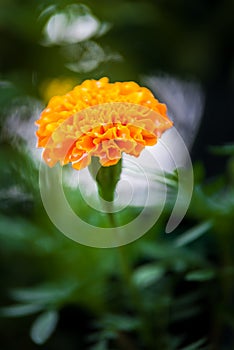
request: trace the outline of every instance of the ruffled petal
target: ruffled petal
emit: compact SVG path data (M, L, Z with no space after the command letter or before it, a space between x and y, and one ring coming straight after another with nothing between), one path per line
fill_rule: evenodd
M171 127L172 123L168 117L166 106L158 101L148 89L140 86L134 82L123 82L109 83L108 77L97 80L86 80L64 96L56 96L51 99L36 123L38 127L36 134L38 138L38 147L44 147L43 157L48 166L53 166L59 161L61 165L71 163L74 168L79 170L89 165L92 156L98 156L103 167L116 164L122 156L123 152L138 157L145 146L151 146L156 144L158 139L164 131Z

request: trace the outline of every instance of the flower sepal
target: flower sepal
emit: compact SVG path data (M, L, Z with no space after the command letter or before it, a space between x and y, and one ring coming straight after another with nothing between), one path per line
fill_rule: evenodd
M97 184L99 196L106 201L111 202L114 200L115 190L118 183L120 179L122 168L122 163L121 158L116 164L109 166L101 166L100 161L99 163L99 158L93 156L91 160L91 162L88 167L91 175L96 182Z

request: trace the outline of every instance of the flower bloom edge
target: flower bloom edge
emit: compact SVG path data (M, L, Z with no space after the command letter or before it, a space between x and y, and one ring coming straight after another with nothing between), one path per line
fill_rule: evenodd
M172 127L172 121L168 118L166 105L158 101L153 95L149 89L140 86L134 82L121 82L109 83L108 77L97 80L86 80L71 91L62 96L56 96L51 99L36 122L38 129L36 133L38 140L38 147L44 147L43 156L46 163L52 167L59 161L61 165L72 163L73 168L79 170L89 165L93 156L98 157L102 166L110 166L116 164L121 158L123 152L138 157L145 146L151 146L155 144L163 132Z

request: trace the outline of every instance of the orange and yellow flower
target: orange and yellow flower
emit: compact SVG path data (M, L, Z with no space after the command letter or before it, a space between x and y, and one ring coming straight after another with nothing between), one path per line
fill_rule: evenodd
M101 165L108 166L116 164L122 156L123 152L138 157L145 146L155 145L163 132L173 125L168 117L165 104L160 103L146 87L140 87L136 82L121 82L109 83L108 77L99 80L86 80L71 91L62 96L56 96L52 98L36 123L38 127L37 133L38 141L38 147L44 147L43 158L49 166L54 166L59 160L62 165L70 163L76 169L81 169L89 165L92 156L99 157Z

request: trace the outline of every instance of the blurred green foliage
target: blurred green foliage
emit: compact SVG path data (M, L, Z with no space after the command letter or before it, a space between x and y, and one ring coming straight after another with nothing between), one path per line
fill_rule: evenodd
M234 163L231 96L233 91L233 59L231 45L233 29L233 4L228 1L129 1L87 1L82 4L65 0L53 1L1 0L0 7L0 184L0 257L1 289L0 329L1 349L38 349L63 350L88 349L92 350L119 349L186 350L205 349L230 350L234 348L233 283L234 274L233 229L234 207ZM80 245L68 239L55 228L48 218L41 201L38 184L38 167L21 136L36 119L60 80L62 87L64 79L74 85L85 79L109 76L111 80L140 80L142 75L165 72L184 78L195 78L203 84L207 97L203 121L193 152L195 183L193 196L188 212L181 225L170 236L164 233L166 222L170 212L170 206L166 207L161 219L143 238L118 249L96 249ZM64 13L72 3L82 18L91 18L96 29L78 42L57 41L56 33L48 38L48 22L54 15ZM97 224L103 221L102 217L83 205L80 209L83 217ZM82 202L80 194L67 189L73 199L77 195L77 206ZM128 218L137 210L129 207ZM51 88L54 79L60 79Z

